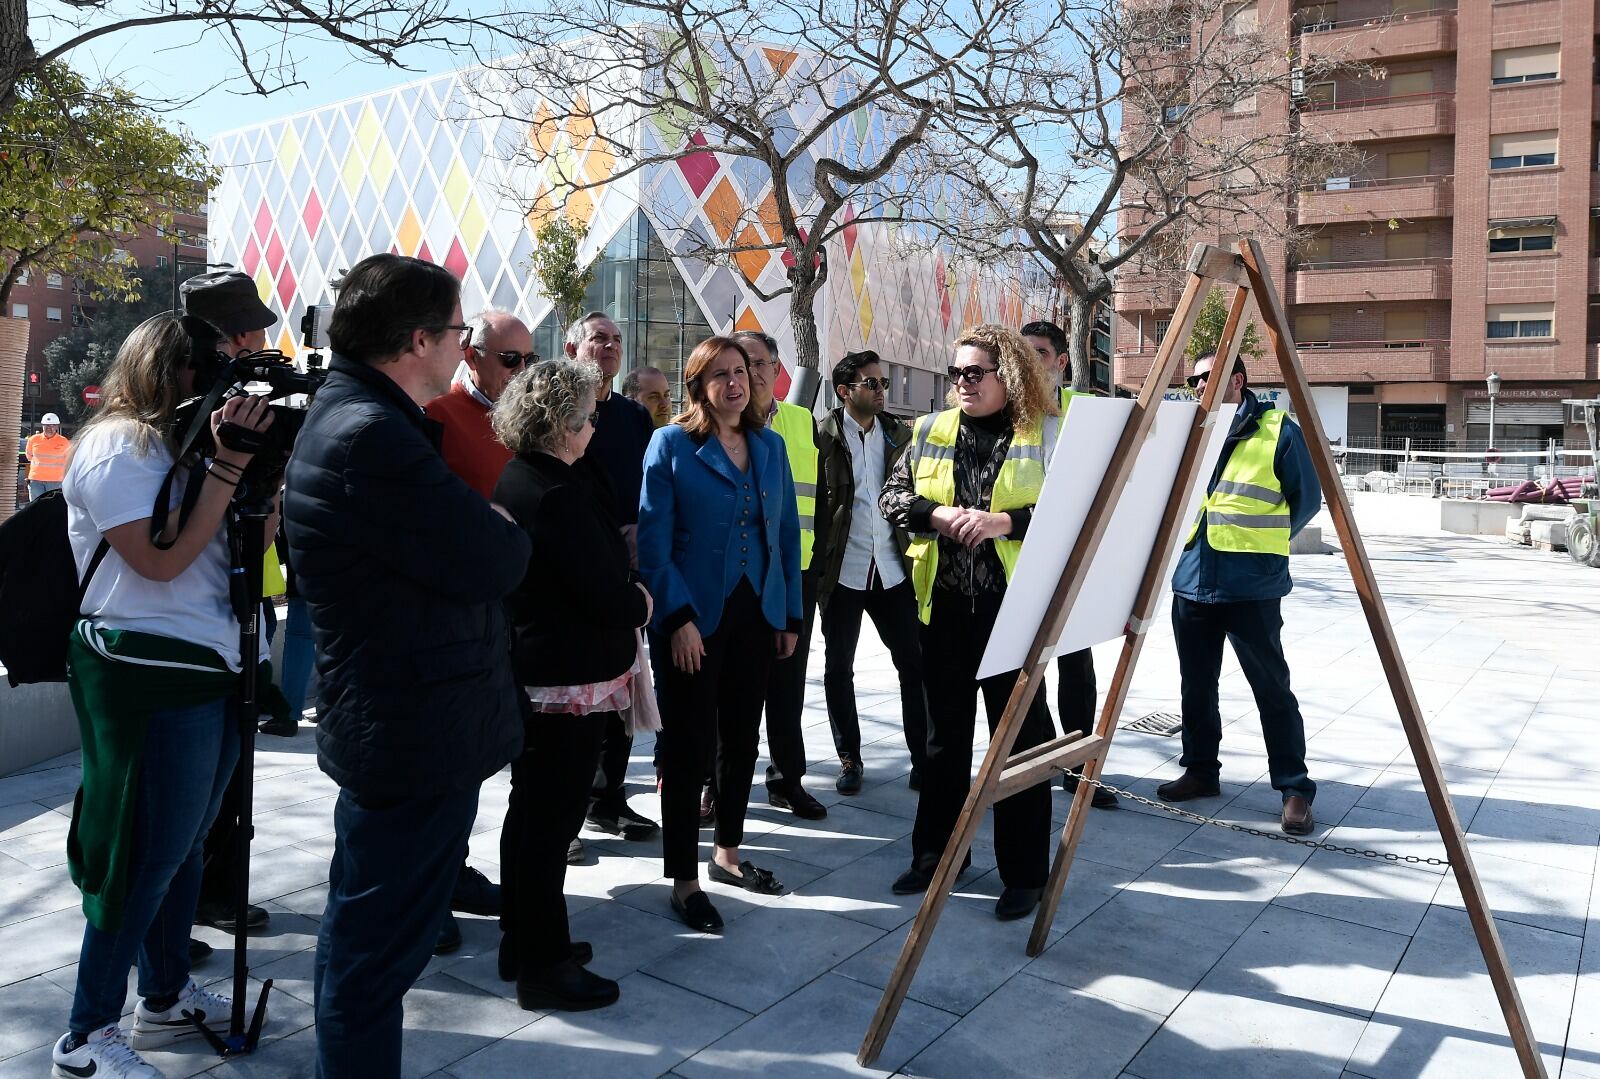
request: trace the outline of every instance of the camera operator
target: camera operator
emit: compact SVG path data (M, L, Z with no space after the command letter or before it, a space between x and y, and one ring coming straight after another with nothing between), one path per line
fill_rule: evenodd
M141 323L124 341L105 379L105 403L78 438L63 484L70 541L80 575L91 577L69 651L69 683L84 745L84 773L67 846L72 877L82 892L86 919L68 1032L52 1048L53 1074L158 1077L135 1050L200 1038L184 1013L204 1012L207 1025L225 1034L232 1002L191 980L188 939L201 881L203 840L220 804L238 755L238 725L233 700L241 669L240 630L229 596L230 560L224 520L235 488L252 455L221 447L203 474L179 472L160 546L151 535L152 508L174 463L173 415L191 385L191 340L176 316L164 312ZM213 433L225 421L259 432L274 421L264 399L239 395L210 415ZM131 1042L119 1027L131 965L139 969ZM188 517L171 511L190 482L202 485ZM90 574L104 537L104 558Z
M231 359L266 348L266 330L277 318L262 302L252 279L240 271L225 271L194 276L181 283L181 294L186 316L184 326L196 342L190 366L200 368L213 357ZM195 921L230 934L235 931L236 914L233 893L238 867L241 778L236 768L205 844L203 877ZM264 929L270 920L267 910L251 904L247 911L246 928L253 932ZM194 941L190 949L198 959L210 951L202 942ZM208 381L215 371L191 370L188 376Z
M525 576L531 547L526 533L450 471L439 451L440 429L421 406L446 391L463 351L459 282L444 269L412 257L382 254L363 259L346 275L329 326L332 366L300 433L286 476L286 532L299 587L310 608L320 674L318 764L340 785L328 898L319 932L315 979L319 1078L399 1076L403 996L425 967L447 913L476 813L480 783L520 755L523 709L510 664L509 635L501 602Z

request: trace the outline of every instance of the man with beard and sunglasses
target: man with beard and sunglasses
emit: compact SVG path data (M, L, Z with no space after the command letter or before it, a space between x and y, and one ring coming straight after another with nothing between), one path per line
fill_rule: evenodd
M427 403L426 415L443 426L442 454L449 468L489 501L501 473L513 455L495 437L490 424L490 411L509 382L525 365L537 361L530 331L522 321L504 310L488 309L471 318L462 340L463 362L449 391Z

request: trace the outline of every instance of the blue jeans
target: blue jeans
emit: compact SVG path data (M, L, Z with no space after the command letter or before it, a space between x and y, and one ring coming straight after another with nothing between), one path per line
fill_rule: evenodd
M314 659L314 645L308 608L304 598L290 597L288 601L282 656L281 688L289 704L291 717L298 722L305 707L305 698Z
M401 1075L403 999L428 962L450 904L477 809L478 787L429 797L360 800L348 790L340 790L334 816L336 843L330 870L329 893L318 936L314 983L319 1079L364 1079Z
M128 969L137 962L139 996L159 997L181 992L191 973L188 944L201 882L203 845L239 756L238 729L231 697L198 705L156 712L151 716L139 778L127 890L120 927L111 933L86 924L69 1027L74 1033L87 1033L117 1022L125 1004Z
M44 481L28 479L29 502L36 500L47 491L60 489L62 485L60 481Z

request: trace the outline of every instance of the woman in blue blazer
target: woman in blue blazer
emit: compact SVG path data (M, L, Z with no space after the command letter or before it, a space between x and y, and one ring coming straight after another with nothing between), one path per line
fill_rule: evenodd
M752 404L744 349L732 339L714 336L698 344L684 364L687 407L672 423L654 433L646 454L637 535L640 573L656 602L652 628L652 650L661 658L657 690L661 715L662 826L665 874L673 878L672 907L687 925L701 931L719 931L723 922L700 886L698 870L699 795L715 755L718 798L714 853L707 874L710 879L770 895L784 890L771 873L740 859L744 820L758 748L760 719L771 661L792 655L802 615L798 520L793 484L784 445Z

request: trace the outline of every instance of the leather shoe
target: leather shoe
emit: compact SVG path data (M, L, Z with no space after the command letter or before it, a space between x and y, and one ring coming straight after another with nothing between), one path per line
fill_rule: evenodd
M907 784L910 790L918 792L922 791L922 776L920 770L914 765L909 774Z
M863 766L857 761L845 757L840 763L840 773L836 783L836 789L841 795L856 795L861 790L864 771Z
M500 886L491 882L482 872L470 866L464 865L460 869L451 902L451 909L457 912L488 917L498 917L502 911L502 894Z
M197 905L194 923L209 926L227 933L235 932L236 922L234 905L230 902L202 902ZM251 905L247 906L246 930L252 932L265 928L270 920L269 912L258 906Z
M519 1007L529 1011L553 1010L580 1011L604 1007L616 1002L619 996L618 983L588 971L575 960L570 958L555 965L533 973L523 973L517 978L516 988Z
M1093 790L1090 806L1097 809L1114 809L1120 807L1120 801L1112 792L1102 787L1096 786ZM1063 774L1063 790L1069 795L1075 795L1078 784L1078 777L1071 774Z
M577 865L582 864L585 858L585 848L580 838L575 837L569 844L566 856L566 865Z
M805 790L799 781L782 781L767 784L768 803L776 808L789 810L798 818L810 820L824 819L827 814L826 808Z
M714 798L709 787L705 787L702 791L698 822L701 829L713 826L716 818Z
M1281 825L1283 833L1293 835L1307 835L1313 831L1315 822L1310 803L1301 795L1291 795L1284 800L1282 808Z
M462 936L458 925L453 915L447 914L446 919L439 932L433 948L433 954L438 956L452 953L460 948L462 943Z
M703 891L692 892L686 899L680 899L676 891L671 894L671 906L683 922L692 929L702 932L720 932L723 928L723 921L713 905Z
M1043 888L1018 888L1006 887L997 901L995 909L996 918L1003 921L1020 919L1033 912L1042 896Z
M892 884L892 893L899 895L908 895L926 892L931 883L933 873L932 869L925 870L914 865L899 876ZM971 854L969 850L957 875L967 871L971 866Z
M213 949L207 942L190 937L189 944L189 957L191 965L200 963L209 958L213 953Z
M1177 802L1220 795L1220 785L1217 777L1204 775L1186 770L1183 775L1176 779L1159 785L1156 790L1157 795L1162 801Z
M502 981L509 982L517 980L516 960L509 938L503 938L497 957L498 975ZM593 960L593 949L591 943L586 941L572 941L571 945L570 958L581 966L586 966Z
M614 805L606 805L598 803L591 807L586 819L588 826L596 830L620 836L631 841L647 838L659 830L658 824L633 810L624 801Z

